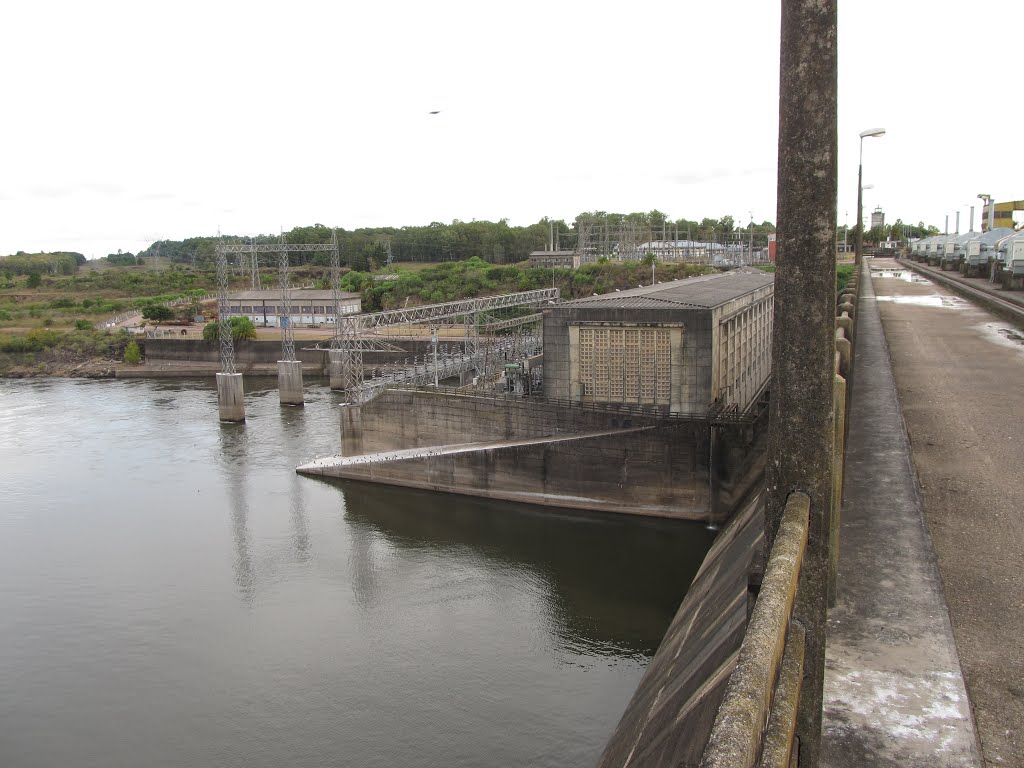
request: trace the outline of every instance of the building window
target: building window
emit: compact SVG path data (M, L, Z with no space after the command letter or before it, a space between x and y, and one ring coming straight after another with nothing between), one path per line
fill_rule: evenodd
M670 331L666 329L627 328L580 328L579 343L579 379L583 397L597 401L669 405L671 398L671 344Z

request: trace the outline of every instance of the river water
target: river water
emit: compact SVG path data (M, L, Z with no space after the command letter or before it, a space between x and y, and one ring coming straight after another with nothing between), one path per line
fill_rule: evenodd
M281 408L271 379L247 381L247 423L219 425L212 382L54 380L0 381L0 765L9 768L168 766L587 766L595 763L711 540L701 526L555 511L446 495L298 477L295 465L338 450L337 394L307 385L307 408Z

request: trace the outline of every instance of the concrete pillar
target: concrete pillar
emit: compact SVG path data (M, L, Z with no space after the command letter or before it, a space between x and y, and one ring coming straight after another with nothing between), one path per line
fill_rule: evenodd
M797 721L800 766L818 766L821 736L827 594L833 489L834 419L834 384L836 272L835 263L837 179L837 0L782 0L779 123L777 245L771 410L767 469L766 552L771 547L790 493L801 492L810 497L809 529L794 617L806 630L805 665Z
M363 431L360 405L346 403L341 406L340 426L341 436L341 456L347 456L363 455Z
M342 367L342 350L332 349L328 351L328 365L329 385L331 390L345 390L345 385Z
M302 369L301 361L278 361L278 371L280 403L283 405L304 406L304 399Z
M216 373L218 399L219 419L226 422L237 422L245 420L244 394L242 374L238 373Z

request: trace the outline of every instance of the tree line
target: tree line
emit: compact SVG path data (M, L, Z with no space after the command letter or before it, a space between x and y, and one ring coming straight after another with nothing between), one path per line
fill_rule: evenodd
M534 251L547 249L552 244L565 251L575 248L582 222L593 230L621 231L628 224L640 242L672 238L703 240L718 239L738 231L759 236L776 231L768 220L759 224L738 225L731 216L697 220L673 219L659 210L634 213L583 212L572 221L545 218L527 226L511 226L506 218L496 222L455 220L450 223L433 222L422 226L336 229L343 265L356 271L368 271L387 263L389 256L393 262L434 262L459 261L476 257L493 264L511 264L523 261ZM140 258L160 256L172 262L206 267L214 261L217 241L235 244L271 244L280 241L281 235L259 235L251 238L235 236L188 238L180 241L164 240L156 242L138 254ZM330 243L333 229L318 223L311 226L297 227L284 234L285 243ZM325 266L329 263L329 254L293 252L290 257L292 266L312 265Z
M83 254L75 252L50 252L29 254L19 250L15 255L0 256L0 273L7 279L15 275L41 276L46 275L74 275L78 267L86 262L86 258Z

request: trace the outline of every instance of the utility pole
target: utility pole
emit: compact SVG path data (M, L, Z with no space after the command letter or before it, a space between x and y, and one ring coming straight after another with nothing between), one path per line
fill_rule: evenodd
M748 265L753 265L753 233L752 229L753 227L752 210L750 213L749 236L748 259Z

